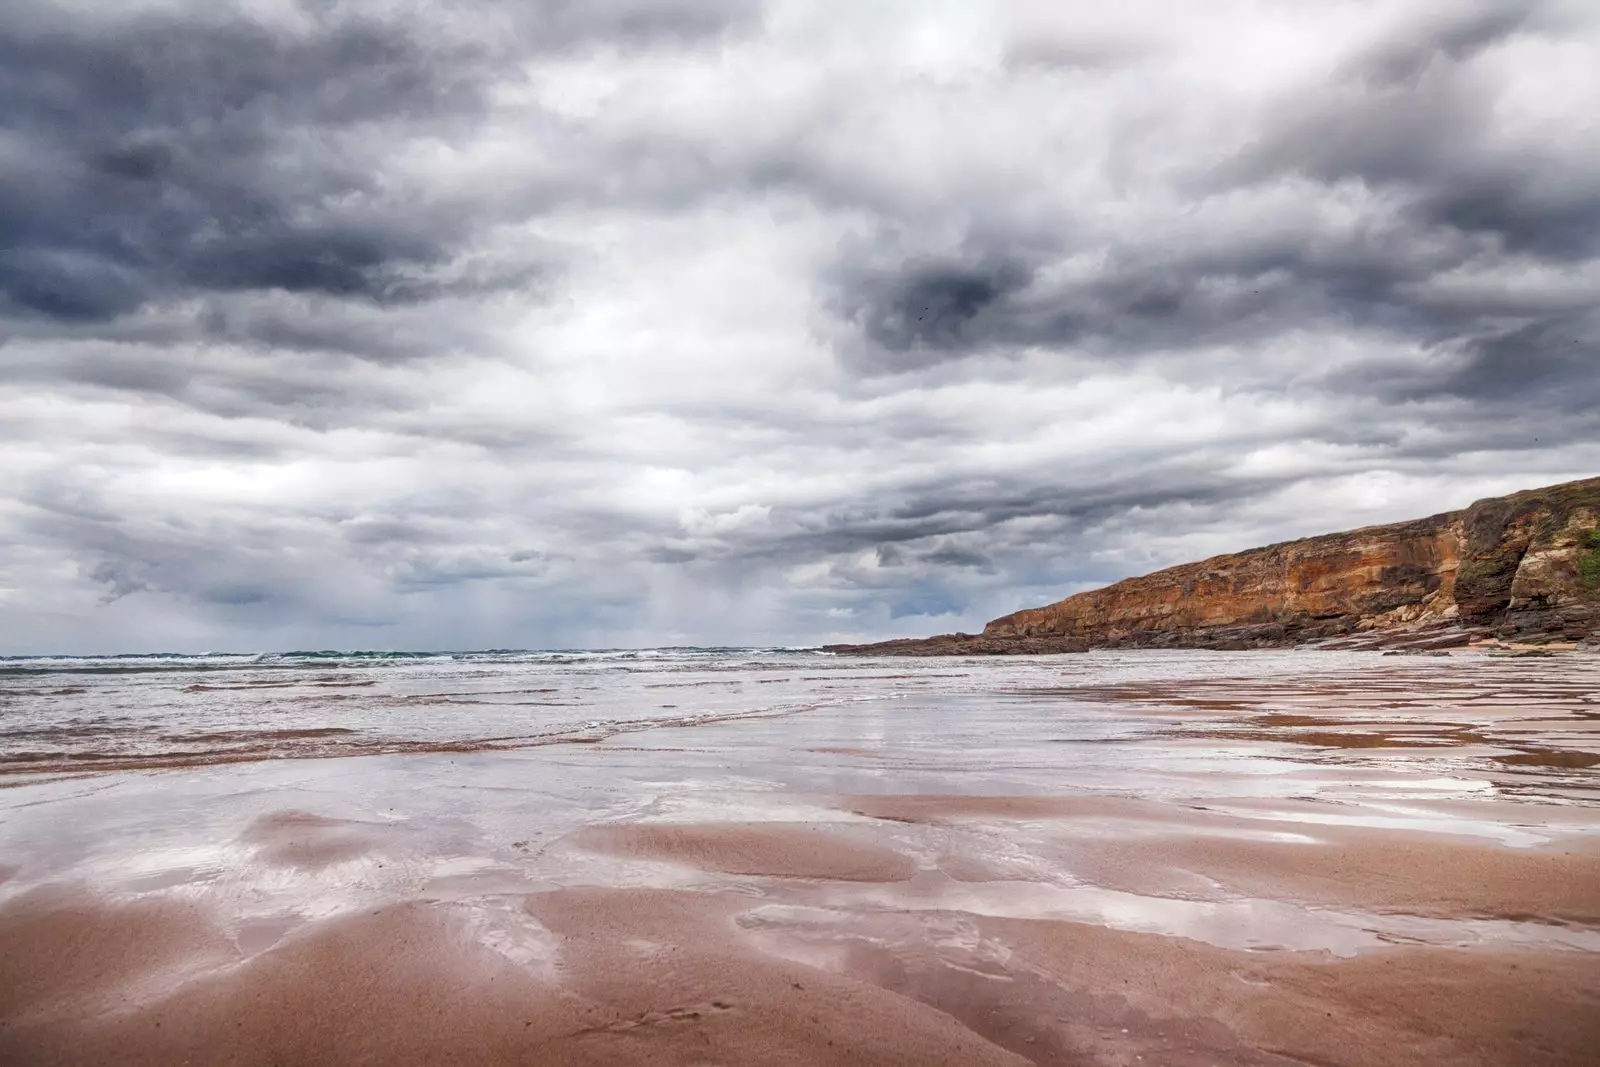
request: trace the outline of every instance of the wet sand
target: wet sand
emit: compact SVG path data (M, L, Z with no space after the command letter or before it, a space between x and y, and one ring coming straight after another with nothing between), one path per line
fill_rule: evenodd
M12 900L0 915L6 981L0 996L0 1055L6 1063L209 1063L888 1064L1416 1064L1588 1064L1600 1035L1600 954L1404 947L1342 960L1318 953L1233 951L1186 939L1066 921L925 913L929 937L909 938L892 924L761 923L755 939L740 925L751 913L749 897L721 892L589 888L530 893L518 901L532 938L525 956L486 944L471 906L422 899L308 924L271 950L247 955L205 909L174 902L113 904L71 891L37 891Z
M1600 670L1488 663L1473 685L1410 663L1315 678L1302 660L1269 660L1258 675L1074 688L1072 697L997 671L989 692L709 722L526 750L306 760L41 781L6 791L0 855L0 1064L659 1064L1574 1065L1592 1063L1600 1041L1600 820L1594 767L1567 759L1502 763L1506 754L1587 751ZM1404 734L1417 745L1345 745L1282 735Z
M1452 918L1484 918L1600 927L1600 853L1590 838L1574 837L1552 847L1511 849L1461 836L1324 825L1316 820L1339 815L1308 806L1283 805L1286 810L1233 815L1209 808L1186 808L1130 798L1021 796L912 796L844 797L841 805L853 812L898 822L967 827L1032 842L1031 863L990 857L982 861L957 853L941 857L941 868L967 881L1026 880L1038 874L1041 859L1095 885L1146 893L1156 884L1183 884L1186 897L1221 900L1244 896Z
M888 882L909 879L918 869L913 859L887 848L806 826L731 823L702 825L625 824L588 827L570 839L580 847L617 856L649 858L731 874L838 881Z

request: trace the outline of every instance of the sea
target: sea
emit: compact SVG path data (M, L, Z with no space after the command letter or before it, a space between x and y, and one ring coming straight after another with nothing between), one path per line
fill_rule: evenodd
M1283 653L1115 652L1027 658L850 658L812 649L663 647L646 649L426 651L315 651L0 658L0 779L294 759L434 752L507 751L556 744L592 743L643 732L760 720L771 730L808 732L816 722L834 723L841 743L912 731L906 743L967 745L1004 738L1026 745L1043 731L1052 744L1134 738L1151 725L1125 707L1073 696L1072 687L1255 674L1286 663ZM1368 654L1319 653L1312 661L1320 671L1349 672L1380 663Z

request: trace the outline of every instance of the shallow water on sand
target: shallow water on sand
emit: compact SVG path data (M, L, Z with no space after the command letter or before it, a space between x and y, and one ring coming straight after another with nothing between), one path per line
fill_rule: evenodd
M399 660L336 656L5 662L0 673L0 875L0 914L64 886L116 907L151 901L203 907L239 963L311 943L327 925L408 901L450 910L459 936L545 982L564 982L576 937L535 912L574 890L693 892L733 910L725 932L747 950L937 1003L909 977L929 967L1020 982L1013 922L1186 938L1219 951L1345 959L1425 945L1431 951L1518 950L1600 962L1600 766L1600 659L1388 656L1323 652L1144 652L1008 659L847 659L809 652L664 650L640 654L474 654ZM145 976L139 997L158 1000L171 989ZM628 952L663 951L647 929Z

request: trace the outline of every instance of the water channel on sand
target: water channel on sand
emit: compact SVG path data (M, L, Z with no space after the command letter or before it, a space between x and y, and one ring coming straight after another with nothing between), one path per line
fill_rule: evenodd
M1600 658L1391 657L1338 652L1142 652L1006 659L847 659L806 652L662 650L642 653L160 658L0 662L0 1063L338 1062L613 1063L1579 1064L1600 1044Z

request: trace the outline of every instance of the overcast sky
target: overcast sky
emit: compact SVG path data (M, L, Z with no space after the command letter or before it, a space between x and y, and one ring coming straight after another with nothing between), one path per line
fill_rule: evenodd
M873 2L278 0L7 0L0 24L0 652L778 644L949 632L1137 572L1260 543L1457 508L1478 497L1600 473L1600 5L1571 3Z

